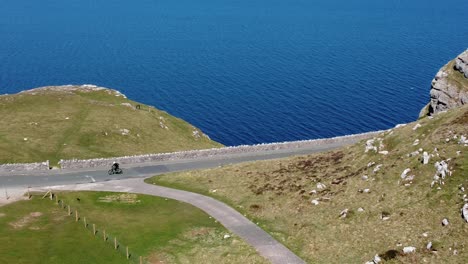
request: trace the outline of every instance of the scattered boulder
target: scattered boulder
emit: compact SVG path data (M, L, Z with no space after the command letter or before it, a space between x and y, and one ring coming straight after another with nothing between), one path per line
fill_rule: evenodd
M468 139L463 135L460 137L459 144L467 146L468 144Z
M409 247L404 247L403 249L403 253L406 254L412 253L416 252L416 248L412 246L407 246Z
M426 152L424 152L423 155L423 163L424 165L428 164L430 157L430 155Z
M420 127L422 126L418 123L419 124L417 124L413 127L413 131L414 131Z
M426 245L426 249L428 250L431 250L432 248L432 242L430 242Z
M225 234L223 237L223 239L228 239L232 237L228 234Z
M449 224L449 220L446 218L445 217L442 221L442 226L448 226Z
M385 221L390 219L390 213L384 211L384 212L381 213L380 218L381 220Z
M467 223L468 223L468 203L466 204L465 204L461 210L462 216Z
M373 145L375 141L375 139L370 139L366 141L365 152L366 153L370 151L374 151L377 152L377 147Z
M125 129L120 129L121 134L124 136L129 135L130 131L131 130Z
M316 199L315 199L310 202L314 205L318 205L319 203L320 202Z
M404 180L406 178L407 174L408 173L412 170L408 168L404 170L400 176L402 180L403 179Z
M346 218L349 211L349 209L345 209L341 211L339 216L341 217L339 218Z
M446 175L451 173L448 169L448 165L446 161L443 160L439 162L434 163L437 171L436 170L436 175L442 177L440 178L445 179Z
M380 164L376 166L373 171L375 173L379 171L383 165L384 164Z
M320 190L326 189L326 185L322 183L317 183L316 188Z

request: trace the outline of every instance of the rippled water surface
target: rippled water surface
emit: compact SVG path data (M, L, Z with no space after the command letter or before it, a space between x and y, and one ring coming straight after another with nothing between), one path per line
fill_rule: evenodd
M233 145L327 137L387 128L416 119L420 110L428 100L431 80L441 66L468 47L468 0L448 0L443 2L431 0L290 0L286 1L272 0L124 0L0 0L0 93L13 93L40 86L66 84L95 84L120 90L132 99L156 106L201 128L214 139L226 145Z

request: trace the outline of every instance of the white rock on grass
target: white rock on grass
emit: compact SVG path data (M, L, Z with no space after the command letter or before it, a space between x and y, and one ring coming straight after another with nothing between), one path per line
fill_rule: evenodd
M414 131L420 127L422 126L418 123L419 124L417 124L413 127L413 131Z
M319 201L315 199L310 202L314 205L318 205L319 203Z
M430 242L426 245L426 249L428 250L431 250L432 248L432 242Z
M408 168L406 169L402 172L400 176L402 180L403 179L404 180L406 178L407 174L408 173L412 170Z
M383 165L384 164L380 164L376 166L373 171L375 173L379 171Z
M468 203L466 204L465 204L461 210L462 214L462 216L467 223L468 223Z
M349 210L347 209L345 209L340 212L340 217L342 218L346 218L347 215Z
M359 212L364 212L365 210L361 207L356 210Z
M378 254L377 253L374 257L373 262L376 264L381 262L382 261Z
M423 155L423 162L424 166L426 164L428 164L430 157L430 155L426 152L424 152Z
M415 146L419 144L419 139L416 139L413 144L413 146Z
M442 221L442 225L444 226L448 226L449 224L449 222L447 218L444 218Z
M405 254L414 253L416 250L416 248L412 246L407 246L409 247L404 247L403 249L403 253Z
M377 147L373 145L375 143L375 139L370 139L366 141L365 152L366 153L372 150L373 151L377 152Z
M222 237L225 239L229 239L231 236L228 234L226 234Z
M368 180L368 176L367 175L363 175L361 178L362 180L367 181Z
M377 264L381 262L382 261L378 254L377 253L374 257L374 259L370 261L368 261L364 264Z
M468 144L468 139L463 135L461 136L460 137L459 144L461 144L467 146Z
M322 183L318 183L316 186L317 189L322 190L326 188L326 185Z
M26 141L29 139L27 138L22 139L25 141Z
M376 162L369 162L367 165L368 168L376 164L374 163Z
M124 135L124 136L129 134L130 132L130 130L126 129L120 129L121 134Z
M448 169L448 165L446 161L443 160L439 162L434 163L437 171L436 170L436 175L442 177L440 178L445 179L446 175L449 174L450 176L451 172Z
M388 155L389 151L379 151L379 154L386 155Z

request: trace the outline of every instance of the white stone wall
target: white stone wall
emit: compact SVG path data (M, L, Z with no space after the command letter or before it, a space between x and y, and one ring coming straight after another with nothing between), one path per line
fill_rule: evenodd
M44 170L49 170L49 161L44 161L46 162L29 163L25 163L5 164L0 164L0 172L6 172L23 171Z
M96 159L80 160L76 159L68 160L61 160L60 163L62 169L75 169L101 167L109 167L114 161L123 164L133 164L149 162L168 161L203 158L233 154L243 154L267 151L276 150L294 149L304 147L317 146L348 141L356 142L376 135L384 131L375 131L366 133L343 136L331 138L310 140L263 144L255 145L244 145L240 146L219 148L200 150L183 151L170 153L151 154L143 155Z

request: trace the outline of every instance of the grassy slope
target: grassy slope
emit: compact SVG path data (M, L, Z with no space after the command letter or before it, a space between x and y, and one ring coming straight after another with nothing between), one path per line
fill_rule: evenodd
M458 139L453 139L454 135L468 135L468 106L437 115L434 119L426 118L379 136L383 139L383 149L389 151L388 156L372 152L364 153L365 142L330 152L279 160L255 162L199 171L178 173L154 177L148 181L164 185L211 195L232 205L249 217L310 263L362 263L371 259L377 253L382 255L390 250L401 252L403 246L414 246L418 251L414 254L397 256L388 263L465 263L468 258L468 225L460 216L460 210L463 205L462 193L459 189L460 184L468 190L468 148L458 144ZM447 158L454 175L447 178L440 190L429 187L435 173L434 163ZM406 155L421 148L435 155L426 166L419 161L423 153L411 158ZM416 177L408 187L400 181L400 175L408 167ZM430 240L438 253L432 253L424 248ZM346 208L351 211L344 220L338 216ZM441 222L446 216L450 221L450 226L442 227ZM390 220L383 221L380 217L383 212L390 214ZM321 191L315 187L319 181L328 187ZM383 165L379 172L372 172L377 164ZM318 199L321 203L316 206L311 204L312 199ZM359 190L370 188L370 193L360 193ZM415 139L421 140L418 146L412 146ZM412 130L416 123L422 124L420 128ZM373 166L367 167L368 162L376 162ZM362 175L368 175L369 180L363 180ZM357 211L361 206L365 212ZM454 255L454 249L458 250L458 255ZM315 189L317 194L309 193ZM427 237L422 235L427 232Z
M76 223L74 215L68 218L66 209L61 209L52 201L35 196L29 201L23 201L0 207L0 241L1 263L129 263L125 258L125 246L120 247L117 253L113 248L113 237L117 236L119 242L129 247L132 256L130 263L137 263L140 255L144 256L145 263L265 263L264 259L257 255L253 249L238 238L222 239L228 231L200 210L187 204L171 200L141 195L131 197L130 201L141 201L136 203L127 203L119 201L103 202L99 199L112 197L113 193L79 192L81 193L63 193L58 196L79 211L80 217L86 217L89 225L86 231L82 220ZM104 226L109 237L109 242L104 242L101 231ZM93 222L97 226L98 234L94 238L91 231ZM39 211L42 215L34 217L29 215ZM80 203L75 199L80 198Z
M41 90L13 95L0 96L0 153L0 163L32 162L49 160L54 164L61 159L106 157L167 152L182 150L197 149L220 147L221 145L202 136L198 138L193 136L193 130L199 130L182 120L171 116L165 112L141 104L141 111L121 104L123 103L140 104L116 95L113 90L89 91L84 89L77 91L59 91ZM121 128L130 130L129 135L122 135ZM163 123L168 129L160 127L161 118Z

